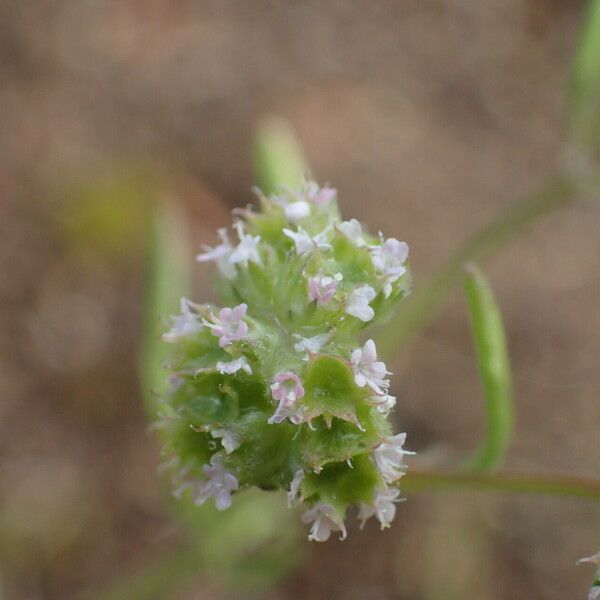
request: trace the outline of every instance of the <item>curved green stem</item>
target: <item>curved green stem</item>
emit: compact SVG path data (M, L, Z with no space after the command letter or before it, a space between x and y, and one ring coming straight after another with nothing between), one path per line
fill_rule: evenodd
M560 474L550 474L544 475L532 473L487 473L467 472L421 471L412 469L401 481L402 491L415 492L432 492L467 489L496 492L524 493L550 495L577 498L600 502L600 479Z
M383 356L390 356L414 334L433 319L455 287L462 281L465 265L470 262L481 262L492 253L505 245L530 224L540 218L590 195L590 190L597 191L600 184L600 175L596 172L578 176L559 175L539 191L527 197L513 206L469 239L422 285L416 287L412 295L405 301L399 314L378 335L378 348Z
M465 285L473 336L473 340L477 355L478 366L484 394L486 422L486 434L477 454L466 462L465 467L477 470L489 470L497 468L501 463L508 449L513 431L513 406L511 388L511 373L502 316L494 298L493 293L484 275L473 265L469 265Z

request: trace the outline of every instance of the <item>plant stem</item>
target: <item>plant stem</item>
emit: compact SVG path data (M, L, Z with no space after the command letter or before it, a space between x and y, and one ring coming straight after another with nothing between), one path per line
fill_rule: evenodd
M466 489L497 492L526 493L571 497L600 502L600 480L586 477L561 474L509 473L495 473L424 471L410 469L409 473L401 480L402 491L415 492L431 492Z
M477 352L477 359L483 391L486 421L486 433L478 452L467 461L465 466L470 469L484 471L496 469L501 465L510 443L513 431L513 405L511 389L511 371L502 316L486 278L473 264L467 268L465 290L470 314L474 345Z
M463 279L464 267L468 262L481 262L492 253L506 245L514 236L536 220L559 209L570 205L590 195L590 190L597 191L600 183L600 175L596 172L575 176L559 175L540 190L514 205L469 239L422 285L416 288L411 296L405 301L399 314L378 335L378 348L383 356L390 356L413 335L434 318L453 290Z

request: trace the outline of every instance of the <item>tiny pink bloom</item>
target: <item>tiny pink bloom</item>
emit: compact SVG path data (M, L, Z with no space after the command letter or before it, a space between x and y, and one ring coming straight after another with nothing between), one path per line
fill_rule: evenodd
M327 204L336 198L337 194L337 190L327 186L321 188L316 183L312 182L307 186L306 198L314 204L321 205Z
M203 326L198 319L198 315L192 312L191 308L195 306L192 302L182 297L180 301L181 315L171 316L172 325L171 329L162 336L163 341L171 343L176 342L181 339L189 336L201 330Z
M308 297L309 301L316 301L318 305L326 304L332 300L336 292L339 281L343 280L343 275L340 273L336 273L333 277L320 275L308 278Z
M199 262L214 262L222 274L229 279L233 279L237 273L234 265L229 259L233 249L229 240L226 228L222 228L217 231L222 243L215 247L204 245L205 252L198 255L195 259Z
M318 502L309 510L303 514L301 518L304 524L312 523L311 529L308 537L309 541L323 542L328 540L332 532L338 531L341 532L340 539L345 539L347 534L344 522L335 516L334 506L322 502Z
M244 319L247 309L247 305L243 303L233 308L224 308L220 310L218 317L213 317L213 323L204 322L211 330L212 334L219 338L219 346L224 347L235 341L242 339L247 335L248 327Z
M216 508L221 511L230 507L232 501L231 496L231 492L237 490L239 486L237 478L225 469L222 463L222 458L218 455L213 455L209 465L203 465L203 471L207 479L198 483L197 494L195 500L196 505L200 505L210 498L214 498Z
M361 529L368 518L375 516L380 523L381 529L389 528L395 516L396 512L395 504L401 500L398 497L401 492L397 489L390 489L384 488L376 491L374 500L372 504L361 503L359 506L359 512L358 517L361 522Z
M303 397L305 392L300 379L297 374L290 371L283 371L278 373L270 387L273 399L279 403L275 412L268 420L269 424L276 423L280 423L288 417L293 418L294 414L292 410L297 399Z
M405 465L403 461L405 455L410 455L415 453L403 449L406 438L406 433L400 433L386 441L382 442L373 452L373 457L376 465L381 475L386 483L392 483L401 478L404 474Z
M372 262L376 271L382 276L384 287L384 294L386 298L390 296L392 291L392 284L400 278L406 271L404 264L409 255L409 249L407 244L394 238L389 238L379 246L371 246Z
M362 387L367 386L377 394L384 396L389 386L389 380L385 378L390 372L387 371L385 363L377 360L377 353L374 341L370 339L364 344L363 348L358 348L353 351L351 357L351 362L355 377L355 382L358 387Z

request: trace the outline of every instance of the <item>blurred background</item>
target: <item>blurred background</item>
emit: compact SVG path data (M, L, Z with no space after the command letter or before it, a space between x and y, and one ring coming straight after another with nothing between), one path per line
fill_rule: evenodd
M168 501L158 470L160 446L149 430L138 375L153 211L156 204L179 207L192 237L188 260L228 222L230 209L253 201L252 140L260 119L273 115L287 119L297 133L315 177L338 188L344 214L410 243L416 285L471 234L544 180L562 160L565 137L565 92L583 6L582 0L232 1L152 0L0 0L0 593L5 600L105 598L178 600L248 598L291 599L513 600L519 598L566 600L585 597L590 575L573 564L600 547L599 506L576 500L465 493L409 494L390 531L351 526L348 541L308 545L302 533L282 533L286 549L252 562L270 544L245 528L266 510L257 497L233 525L201 514L192 559L180 547L189 527ZM517 431L506 469L598 475L600 404L600 205L585 203L542 221L485 267L506 320L517 401ZM481 435L481 397L464 299L458 292L441 316L401 351L391 365L398 402L393 419L424 463L471 450ZM194 267L194 300L208 296L206 268ZM297 523L281 516L281 530L296 531ZM255 535L258 546L245 546L237 538ZM271 510L285 502L277 496Z

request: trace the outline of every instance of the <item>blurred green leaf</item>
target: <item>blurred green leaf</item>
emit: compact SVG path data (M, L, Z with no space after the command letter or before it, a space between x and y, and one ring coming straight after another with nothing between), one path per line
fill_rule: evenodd
M569 94L569 112L571 131L575 142L589 148L597 147L599 142L600 124L600 0L590 0L583 18L579 42L573 63Z
M302 181L307 168L301 147L292 128L284 119L270 118L259 124L253 146L253 155L257 180L262 191L268 195L286 186L293 188L299 187Z
M173 202L159 205L155 209L151 229L148 268L148 276L144 304L144 325L140 358L140 380L147 409L153 418L156 413L156 399L164 391L169 373L163 366L172 348L161 340L162 333L168 328L168 316L179 312L179 299L188 294L191 287L191 263L192 251L187 222L181 209Z
M469 463L469 467L480 470L489 470L500 466L511 440L513 429L513 412L510 365L502 317L486 278L475 266L469 266L465 287L471 321L474 345L477 353L479 371L483 387L485 403L487 433L479 452Z

